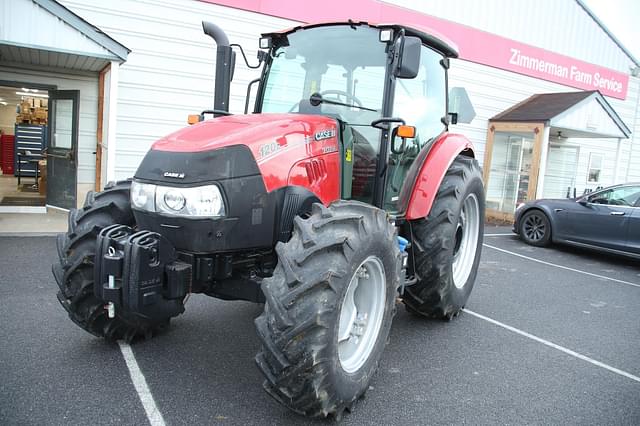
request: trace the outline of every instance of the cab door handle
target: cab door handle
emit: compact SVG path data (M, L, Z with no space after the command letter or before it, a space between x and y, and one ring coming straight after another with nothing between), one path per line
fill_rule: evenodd
M614 211L609 213L611 214L609 215L620 216L625 215L625 212L619 211Z

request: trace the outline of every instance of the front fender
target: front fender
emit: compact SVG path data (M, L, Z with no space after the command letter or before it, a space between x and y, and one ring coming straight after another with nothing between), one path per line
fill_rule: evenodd
M475 157L473 146L467 138L458 134L452 134L446 133L434 142L418 172L408 203L405 217L410 220L426 217L429 213L438 190L443 179L448 169L454 160L459 154L463 153L468 156Z

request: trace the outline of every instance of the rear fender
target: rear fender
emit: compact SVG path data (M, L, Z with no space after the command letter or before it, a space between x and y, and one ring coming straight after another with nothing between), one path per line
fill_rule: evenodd
M464 136L457 134L447 134L443 135L434 142L419 170L412 189L408 203L405 217L410 220L426 217L429 213L440 185L448 169L456 157L460 154L475 157L474 149L470 141Z

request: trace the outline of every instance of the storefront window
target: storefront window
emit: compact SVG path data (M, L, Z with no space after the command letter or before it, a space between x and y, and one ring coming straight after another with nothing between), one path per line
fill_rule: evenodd
M533 153L534 137L532 133L495 132L491 160L490 175L486 195L486 205L489 209L512 214L518 204L527 200Z

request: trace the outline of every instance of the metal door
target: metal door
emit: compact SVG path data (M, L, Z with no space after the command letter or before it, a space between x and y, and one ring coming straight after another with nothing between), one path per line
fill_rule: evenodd
M78 131L79 109L79 91L73 90L56 91L49 91L49 129L47 151L47 205L65 209L76 208Z

